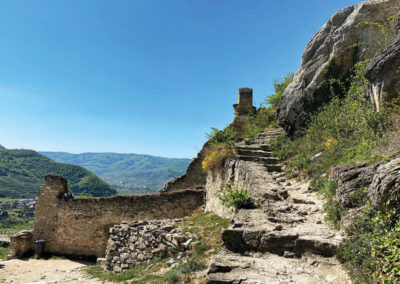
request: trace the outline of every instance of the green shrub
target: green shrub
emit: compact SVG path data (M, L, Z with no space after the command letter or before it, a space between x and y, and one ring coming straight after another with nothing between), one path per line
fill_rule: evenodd
M376 209L369 205L363 214L355 220L348 230L349 239L340 245L338 252L338 256L340 260L348 263L353 280L359 283L400 283L400 207L394 208L387 211L383 211Z
M293 81L294 73L290 72L282 79L284 80L280 81L276 80L273 83L275 92L276 93L269 96L265 99L264 104L268 105L272 107L275 111L278 107L281 101L282 95L287 86Z
M221 191L219 194L217 194L218 197L224 205L228 207L232 207L237 210L240 209L250 209L255 207L255 201L249 194L249 190L242 187L238 188L237 188L235 184L226 184L222 186Z
M383 113L377 113L373 108L369 100L365 99L364 90L368 83L363 74L367 62L356 64L353 70L354 74L351 78L351 84L345 97L336 96L332 98L328 104L319 109L319 112L311 116L307 129L305 129L305 134L302 138L292 139L282 136L272 143L272 149L275 155L282 159L287 159L288 169L289 172L299 172L306 176L318 176L324 173L328 173L331 167L336 164L352 164L356 162L375 162L381 158L370 155L376 147L382 141L381 136L388 127L387 115Z

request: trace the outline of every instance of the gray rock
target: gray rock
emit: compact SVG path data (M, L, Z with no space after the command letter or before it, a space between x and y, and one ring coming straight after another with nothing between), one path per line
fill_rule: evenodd
M388 46L381 51L376 57L372 59L366 69L365 76L371 83L368 90L368 94L376 108L379 112L380 108L379 102L382 98L382 92L387 92L391 98L399 96L400 88L400 75L398 71L400 64L400 19L399 17L397 28L397 34Z
M395 201L391 198L398 196L400 189L400 158L396 158L391 161L387 163L380 165L377 170L375 175L369 188L369 197L376 207L383 209L390 205L391 205L391 201Z
M365 187L369 187L372 181L379 164L368 166L364 164L338 169L334 169L338 182L338 187L336 191L336 199L340 201L345 208L353 208L358 206L358 200L354 200L353 198L350 198L354 192L360 189Z
M400 0L374 0L372 1L366 1L353 6L342 9L331 17L328 22L321 27L319 31L315 34L306 47L302 57L301 67L296 73L292 82L283 93L282 100L277 110L279 124L284 128L287 133L292 134L303 128L305 113L303 107L302 96L307 97L312 91L321 86L324 80L323 75L324 68L332 57L336 64L340 66L344 73L352 67L354 60L357 56L364 55L368 51L364 48L350 48L357 43L374 43L382 38L382 34L376 29L368 25L358 25L362 21L385 23L387 17L392 16L394 11L398 11L400 6ZM374 54L366 54L371 56Z

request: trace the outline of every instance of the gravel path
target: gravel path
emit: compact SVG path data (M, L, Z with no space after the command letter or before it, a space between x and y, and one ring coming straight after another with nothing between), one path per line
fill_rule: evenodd
M0 261L0 283L26 284L29 283L41 284L70 283L68 284L77 283L94 284L107 283L111 283L109 282L101 281L85 274L80 270L83 268L93 264L81 261L75 261L66 259L46 260L41 260L29 259L25 260L15 259L16 260Z

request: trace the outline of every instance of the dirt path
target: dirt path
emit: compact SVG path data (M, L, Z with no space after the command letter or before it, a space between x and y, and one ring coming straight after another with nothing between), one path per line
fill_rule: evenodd
M29 259L25 260L15 259L17 260L4 261L0 261L0 283L26 284L29 283L41 284L70 283L68 284L77 283L93 284L106 283L111 283L109 282L104 282L87 275L80 270L83 268L93 264L91 263L62 259L41 260Z

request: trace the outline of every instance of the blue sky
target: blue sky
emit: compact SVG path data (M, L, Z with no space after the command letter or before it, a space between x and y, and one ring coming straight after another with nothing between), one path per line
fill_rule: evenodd
M254 91L254 104L258 106L273 91L272 84L275 79L280 79L288 72L297 70L306 44L317 30L338 10L361 1L339 0L279 0L146 0L140 1L54 0L2 0L0 4L0 144L8 148L25 148L41 151L141 153L169 157L194 157L200 149L211 126L222 128L231 122L233 117L232 104L236 103L238 87L251 87Z

